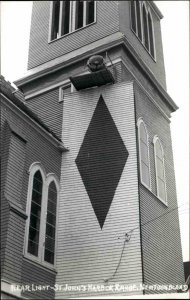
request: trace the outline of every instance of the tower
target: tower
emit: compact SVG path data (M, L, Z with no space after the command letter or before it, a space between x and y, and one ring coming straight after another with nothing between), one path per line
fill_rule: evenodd
M29 204L26 208L27 219L25 229L25 254L28 258L27 265L34 260L43 270L41 277L57 272L51 284L68 284L68 288L56 290L55 296L59 298L82 295L98 295L92 286L101 285L108 286L113 283L128 284L183 284L183 271L178 218L170 130L170 114L178 108L166 92L165 76L160 26L161 13L152 1L147 1L40 1L35 1L33 7L28 67L28 75L15 83L22 90L25 96L26 105L61 139L68 151L62 153L60 168L60 187L56 214L50 210L45 233L45 258L41 259L40 253L28 253L28 236L32 214ZM102 56L105 63L105 69L95 72L90 72L86 62L94 55ZM110 294L109 289L98 293L103 295ZM39 232L45 227L41 221ZM27 264L23 262L23 274ZM120 295L127 292L119 290ZM28 196L27 203L32 201ZM87 286L87 290L81 286Z

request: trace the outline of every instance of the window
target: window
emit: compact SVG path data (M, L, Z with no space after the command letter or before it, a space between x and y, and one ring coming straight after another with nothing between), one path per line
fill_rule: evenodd
M154 145L155 166L156 172L156 178L157 190L157 194L158 198L166 204L167 204L167 200L166 185L165 171L164 158L164 153L162 145L158 137L156 136L153 141Z
M39 170L34 174L33 178L32 195L31 201L30 220L29 227L28 248L28 253L29 253L35 256L38 256L39 245L40 229L41 212L42 200L42 192L43 182L41 173Z
M48 195L47 207L46 222L46 228L45 243L45 247L44 260L49 263L54 264L55 248L55 244L56 224L56 219L57 199L57 191L56 186L54 181L53 181L49 184Z
M32 259L47 266L53 267L55 264L55 255L56 237L57 207L58 192L59 190L58 181L53 174L46 175L45 171L40 163L33 163L30 169L27 206L27 211L28 217L26 225L25 250L25 255L31 259Z
M146 5L145 3L141 3L141 1L133 0L131 0L131 25L132 29L141 41L142 43L154 59L155 57L154 36L154 31L153 22L150 10L151 9L147 10Z
M148 27L147 12L144 4L143 6L143 26L144 40L144 44L148 51L149 51L149 47L148 32Z
M137 19L137 25L138 33L137 33L139 38L141 39L139 40L142 40L142 36L141 25L141 10L139 1L136 1L136 5Z
M131 16L132 28L135 33L136 33L140 40L142 40L142 36L141 21L141 9L139 1L136 1L132 0L131 3Z
M71 15L70 17L71 6L71 2L69 1L52 1L52 11L51 30L51 40L57 39L58 38L70 32L70 23Z
M141 182L149 189L150 189L150 171L149 152L148 137L147 130L145 124L142 119L139 119L137 123L138 129L138 135L139 153L140 171Z
M134 0L132 0L131 3L131 16L132 28L135 33L137 33L136 28L136 5Z
M150 48L150 52L153 57L155 56L154 53L154 45L153 30L153 25L152 18L150 12L148 12L148 22L149 34Z
M64 101L64 97L69 94L71 93L71 84L66 84L68 85L65 85L59 88L59 102Z
M51 22L50 39L51 41L61 37L76 30L84 27L95 22L95 6L96 2L94 1L84 1L80 0L78 1L51 1Z

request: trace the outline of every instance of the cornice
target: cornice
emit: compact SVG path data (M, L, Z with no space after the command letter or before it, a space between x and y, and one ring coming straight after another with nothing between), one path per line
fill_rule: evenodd
M123 46L128 51L138 64L140 69L143 71L164 99L166 103L169 107L172 112L177 111L178 107L172 99L167 92L157 80L154 75L151 71L139 56L134 48L127 39L121 32L117 32L117 33L102 39L91 44L87 46L82 47L80 52L78 49L70 53L56 59L55 59L48 63L42 65L31 70L26 77L21 78L21 79L14 82L20 89L25 85L37 79L55 72L61 69L63 69L82 60L88 59L90 55L98 54L105 51L109 51L112 48L119 46Z

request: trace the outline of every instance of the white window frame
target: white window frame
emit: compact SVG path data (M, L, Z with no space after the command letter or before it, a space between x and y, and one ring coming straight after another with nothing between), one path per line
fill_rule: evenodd
M140 39L138 29L137 14L137 10L136 1L132 0L131 0L130 3L130 19L131 29L146 50L155 62L156 62L156 54L155 41L154 24L150 7L147 8L146 5L145 1L139 1L140 11L140 20L141 30L142 40ZM150 42L149 29L148 16L148 12L150 15L152 26L153 41L154 53L154 57L152 54L150 50ZM148 41L149 49L146 48L145 43L144 25L143 14L143 6L144 6L146 14L147 22L147 27ZM135 1L134 2L135 16L136 32L133 30L132 25L132 21L131 6L131 1Z
M61 34L62 15L62 11L63 1L60 1L60 5L59 18L59 22L58 37L54 39L51 39L52 27L53 26L52 21L53 6L53 2L55 1L51 1L50 4L50 13L49 30L49 35L48 42L51 42L56 40L71 33L72 31L72 7L73 3L72 2L74 1L69 1L70 5L70 9L69 24L69 33L62 35Z
M152 56L155 61L156 61L156 55L155 40L154 25L154 24L151 11L149 7L148 9L147 16L148 19L148 14L150 15L152 27L153 43L154 52L154 56L152 55L151 50L149 52L151 56ZM149 25L149 21L148 24L148 29L149 45L149 49L151 49L150 45L150 41L149 30L150 32Z
M74 87L72 83L71 84L70 80L66 80L65 83L62 84L59 88L59 102L64 102L64 98L63 93L64 89L70 86L71 88L71 93L75 92L74 91Z
M59 191L60 187L59 185L59 181L56 175L52 173L47 174L44 168L40 162L35 162L30 166L29 171L28 191L27 198L26 213L28 217L26 221L25 231L24 250L24 256L29 259L40 264L49 268L55 270L56 264L56 255L57 231L58 219ZM28 246L29 230L30 220L31 204L32 200L33 180L34 175L37 171L41 171L42 181L43 179L42 196L41 203L42 203L41 207L40 226L39 237L38 256L33 255L28 252ZM57 197L56 222L55 245L55 249L54 264L51 264L45 261L44 260L45 233L46 225L47 202L48 198L48 191L49 185L53 180L56 186L57 192Z
M140 172L140 176L141 182L145 187L151 191L151 178L150 161L149 144L149 137L146 125L142 118L139 118L137 122L138 134L138 140L139 154L139 158ZM149 178L149 187L143 180L142 172L141 157L141 143L140 138L141 140L140 131L140 126L143 125L145 129L146 133L147 142L148 156L148 162Z
M155 165L156 181L156 186L157 190L156 194L158 199L167 206L168 206L167 195L166 177L165 172L165 164L164 151L161 141L157 135L156 136L155 135L153 139L154 149L154 157ZM163 167L164 175L164 179L165 195L166 200L165 198L165 200L161 198L158 194L159 189L158 182L158 174L157 163L156 148L156 144L158 141L160 145L162 150Z
M91 23L87 25L86 22L86 1L84 1L83 12L83 25L81 28L75 29L75 25L76 21L75 19L76 7L76 2L78 1L70 1L70 14L69 19L70 17L69 24L69 33L62 35L61 34L62 15L62 9L63 1L60 1L60 9L59 24L58 37L54 39L51 39L52 25L53 27L52 21L53 3L55 1L51 1L50 4L50 8L49 33L48 42L50 43L57 40L61 38L69 35L72 33L85 28L92 25L96 23L97 19L97 1L94 1L94 22Z
M46 177L45 196L45 202L44 206L45 208L45 212L43 218L44 222L43 223L43 238L42 257L42 263L48 267L56 266L56 262L57 244L57 237L58 219L58 207L59 201L58 203L59 195L59 189L60 191L59 181L56 175L52 173L49 173ZM56 219L55 238L55 245L54 260L54 264L49 263L44 260L45 248L45 243L46 225L47 210L48 200L48 196L49 186L51 182L54 182L56 187L57 193L56 213Z
M136 5L136 1L133 0L131 0L130 3L130 19L131 29L138 38L137 30L138 32L137 25L137 16ZM136 33L132 27L132 11L131 2L133 1L134 3L135 17L136 31Z

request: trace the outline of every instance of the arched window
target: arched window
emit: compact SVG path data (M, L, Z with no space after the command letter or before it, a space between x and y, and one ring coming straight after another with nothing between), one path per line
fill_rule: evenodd
M29 180L28 189L27 206L27 210L28 218L26 223L25 244L25 255L29 258L50 267L53 267L55 263L56 233L57 210L57 206L59 187L58 180L55 174L51 173L47 175L41 163L37 162L32 164L29 170Z
M139 1L136 1L136 10L137 24L138 33L137 33L140 40L142 40L142 36L141 23L141 10Z
M38 169L36 172L33 177L32 196L31 200L30 219L29 227L28 242L28 253L29 253L35 256L38 256L39 243L40 233L40 228L42 201L42 194L43 182L41 173Z
M47 205L46 224L45 242L44 257L44 261L48 262L49 263L54 264L55 250L55 244L56 224L56 220L57 200L57 189L54 181L53 181L49 184L48 193Z
M155 167L156 171L157 194L158 198L164 202L166 204L167 204L167 200L166 185L165 171L164 158L164 153L162 145L158 137L156 136L155 136L153 141L154 145Z
M139 119L137 123L138 129L138 137L139 151L139 155L140 169L141 181L146 187L150 189L151 182L150 179L150 171L149 152L148 135L147 131L146 126L142 119Z
M153 57L155 56L154 49L154 40L153 29L153 25L152 18L150 12L148 12L148 24L149 34L150 48L150 52Z
M147 13L144 3L143 5L143 28L144 40L144 44L148 51L149 51L149 46L148 31L148 26Z

